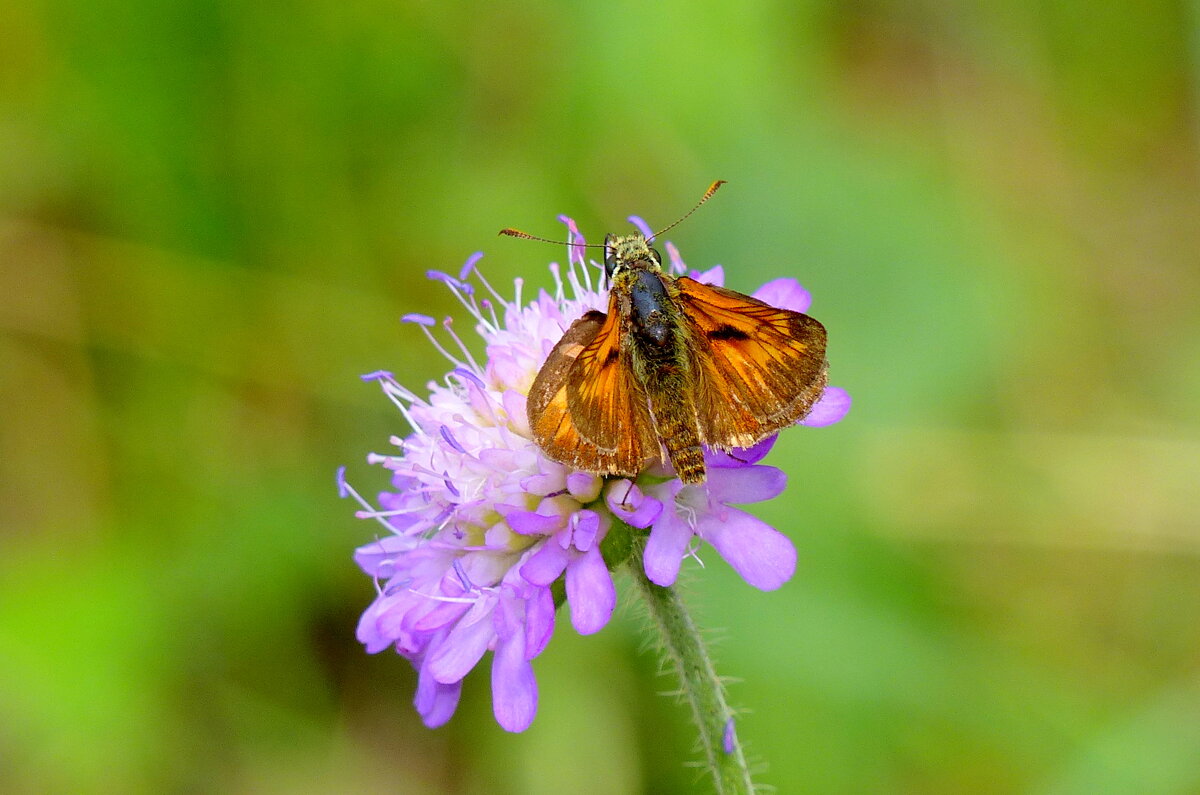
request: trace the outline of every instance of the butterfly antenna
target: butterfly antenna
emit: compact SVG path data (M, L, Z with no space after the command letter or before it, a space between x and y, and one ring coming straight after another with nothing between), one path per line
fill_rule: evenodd
M603 247L603 244L589 244L577 242L559 241L532 235L517 229L511 228L504 228L497 234L516 238L569 246L584 247L594 247L598 248Z
M676 226L700 208L726 181L724 180L717 180L710 185L696 205L681 217L671 224L652 235L649 239L653 240Z

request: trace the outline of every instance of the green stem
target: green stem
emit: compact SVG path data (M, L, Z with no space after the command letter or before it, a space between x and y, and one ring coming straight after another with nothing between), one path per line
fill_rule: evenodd
M679 677L682 695L689 705L700 734L700 740L717 793L754 793L754 788L741 744L732 731L727 744L726 729L733 719L733 713L727 702L723 684L717 674L697 628L687 611L679 594L673 588L657 586L645 576L641 544L636 544L629 560L631 574L661 635L666 652L673 664Z

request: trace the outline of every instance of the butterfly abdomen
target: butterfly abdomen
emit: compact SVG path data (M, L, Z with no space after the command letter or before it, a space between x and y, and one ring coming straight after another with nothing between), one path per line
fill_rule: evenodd
M686 483L697 483L705 480L705 471L694 402L688 387L690 380L686 358L658 359L647 356L642 362L643 379L656 431L666 449L668 457L682 481Z
M677 403L664 411L652 410L657 426L665 445L669 458L681 481L685 483L700 483L707 479L702 449L696 426L695 413L690 407L686 410Z

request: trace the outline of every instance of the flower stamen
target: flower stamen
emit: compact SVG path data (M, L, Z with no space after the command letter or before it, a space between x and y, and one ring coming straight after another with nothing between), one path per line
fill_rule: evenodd
M549 267L551 273L555 283L554 301L561 304L565 297L564 288L560 267L557 262L552 262Z
M443 321L443 327L456 343L465 356L468 363L477 371L482 372L482 369L469 350L454 330L452 317L447 316Z
M439 343L427 326L421 323L421 328L432 345L448 360L457 367L466 367L467 363L459 360L454 356L450 354L448 350Z
M476 592L477 588L471 581L461 563L461 561L456 559L452 565L454 571L465 591L470 592Z
M671 241L664 244L668 254L671 272L676 275L682 275L686 273L687 268L680 255L678 248Z
M479 268L472 266L472 272L480 281L496 300L502 304L507 304L507 300L493 287L483 274ZM480 302L486 302L489 300L485 298ZM501 325L497 320L497 329Z
M631 215L627 217L627 221L636 227L643 236L650 240L653 236L653 231L644 219L637 215Z
M491 315L491 324L485 319L481 321L491 334L498 333L501 324L496 313L494 304L489 299L485 298L481 300L481 305L483 309L489 311Z
M369 513L363 518L374 518L391 533L395 533L395 529L386 518L370 515L378 509L372 505L355 490L351 484L342 477L339 479L340 491L344 496L350 496L361 505L364 511Z
M441 435L446 442L453 448L464 455L468 454L466 450L453 434L451 430L445 425L441 425L439 429Z

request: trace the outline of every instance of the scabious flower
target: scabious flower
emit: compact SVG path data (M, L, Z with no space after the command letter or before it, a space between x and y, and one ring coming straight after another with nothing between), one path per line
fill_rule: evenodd
M760 520L732 506L772 499L785 488L784 472L758 463L770 449L774 436L736 455L707 453L708 483L684 486L664 462L634 478L606 478L572 469L545 457L532 439L526 415L526 395L542 363L569 325L589 309L607 310L607 284L601 267L584 259L582 246L573 245L565 272L551 264L555 288L524 304L520 279L511 300L497 292L477 269L480 253L469 258L457 276L431 271L464 305L485 345L482 364L446 318L440 325L429 316L408 315L403 320L418 326L453 367L442 383L430 383L428 397L408 390L385 370L366 375L395 405L411 430L390 440L393 450L367 459L391 471L391 484L372 505L346 482L343 468L338 471L339 492L360 502L359 517L380 523L378 537L355 552L356 563L377 583L377 596L360 620L357 635L370 654L393 648L418 669L415 706L428 727L443 725L455 712L464 676L491 650L493 703L497 722L508 731L524 731L535 717L538 693L531 662L544 650L554 630L556 606L565 599L573 627L582 634L596 633L608 623L616 603L615 587L602 549L615 520L648 532L644 558L647 577L663 587L674 583L684 557L697 555L697 539L711 544L750 584L763 589L778 588L794 574L796 552L789 539ZM804 312L811 297L794 279L781 278L764 285L754 296L775 305ZM850 407L847 392L831 386L802 424L818 427L838 421ZM703 273L688 270L674 246L667 243L671 271L716 285L724 281L720 266ZM573 221L561 216L576 244L584 242Z

